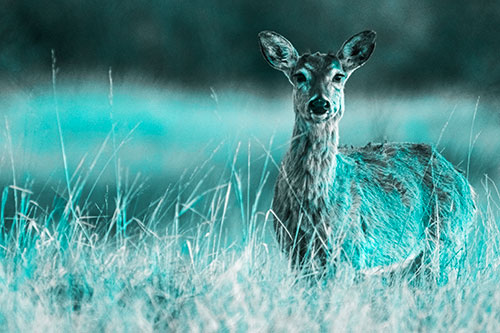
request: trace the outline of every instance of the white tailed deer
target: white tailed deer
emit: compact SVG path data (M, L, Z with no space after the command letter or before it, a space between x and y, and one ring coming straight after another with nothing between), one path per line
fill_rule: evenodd
M274 68L283 72L293 86L293 99L295 123L290 147L282 163L276 184L273 205L275 216L275 227L280 243L291 256L294 265L308 263L334 265L340 261L350 263L355 269L367 272L432 261L437 255L440 270L460 257L475 211L474 193L466 178L432 147L425 144L399 143L369 144L364 147L339 147L339 122L344 113L344 85L352 73L366 62L374 50L376 34L372 31L364 31L348 39L336 53L299 54L290 42L282 36L272 31L264 31L259 34L260 46L265 59Z

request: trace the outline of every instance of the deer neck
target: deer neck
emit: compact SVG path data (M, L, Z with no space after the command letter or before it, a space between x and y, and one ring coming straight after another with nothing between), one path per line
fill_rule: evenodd
M333 120L312 124L301 119L297 115L292 140L287 156L287 161L285 165L285 171L288 178L292 180L293 187L297 194L313 208L315 206L319 207L324 206L324 200L329 197L329 192L334 182L336 166L337 166L338 141L338 121Z

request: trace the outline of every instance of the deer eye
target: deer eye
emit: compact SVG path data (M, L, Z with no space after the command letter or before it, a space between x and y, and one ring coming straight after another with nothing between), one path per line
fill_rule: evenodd
M302 83L306 82L306 78L304 74L300 73L298 73L292 76L295 78L295 79L297 83Z
M338 83L342 81L342 78L344 78L344 75L342 74L337 74L333 77L332 81L336 83Z

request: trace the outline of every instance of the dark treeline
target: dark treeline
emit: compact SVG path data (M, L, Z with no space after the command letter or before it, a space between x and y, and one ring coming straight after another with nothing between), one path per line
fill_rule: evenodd
M347 37L362 30L371 29L378 31L378 46L374 56L358 83L385 88L416 89L439 85L463 85L486 91L497 88L500 83L500 2L496 0L477 1L461 0L405 0L371 1L361 0L339 1L326 0L314 1L294 0L290 1L158 0L141 1L123 0L55 0L49 1L27 0L0 0L3 1L0 24L0 73L9 77L47 70L50 66L50 49L57 52L58 65L66 71L105 71L111 65L117 73L134 72L162 81L196 85L206 85L244 80L267 87L282 78L264 64L257 46L257 32L266 29L276 30L286 36L302 52L310 50L335 51Z

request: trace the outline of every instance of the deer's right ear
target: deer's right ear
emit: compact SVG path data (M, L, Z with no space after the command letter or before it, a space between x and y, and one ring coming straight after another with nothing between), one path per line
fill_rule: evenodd
M295 65L299 58L299 54L290 42L285 38L279 34L271 31L261 31L258 36L261 50L266 61L274 68L283 71L288 76L290 71Z

